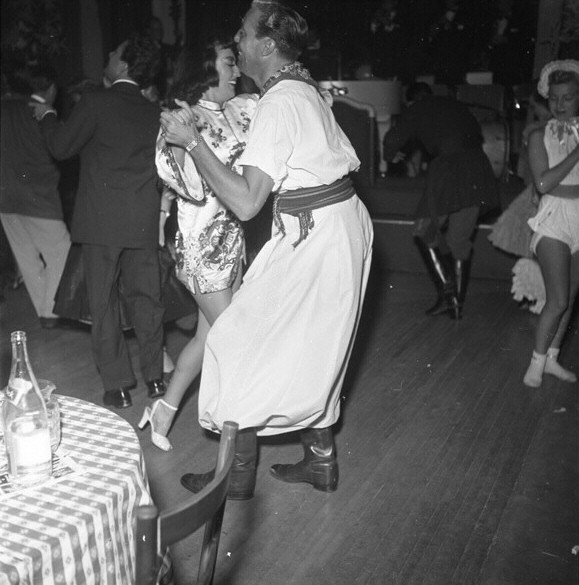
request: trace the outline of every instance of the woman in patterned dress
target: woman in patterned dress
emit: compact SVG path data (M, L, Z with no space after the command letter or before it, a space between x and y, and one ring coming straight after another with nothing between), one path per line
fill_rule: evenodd
M150 422L153 444L165 451L173 448L166 436L184 393L200 372L207 333L214 322L230 303L233 293L239 288L245 251L243 228L235 215L221 203L198 173L191 157L185 155L187 149L167 145L161 132L157 144L156 162L159 175L170 190L166 190L162 202L162 210L170 208L170 192L176 193L179 231L176 236L176 271L178 277L193 295L199 308L198 324L195 335L182 350L164 399L156 401L152 408L147 407L139 424L140 429ZM183 55L178 80L173 91L173 98L186 101L194 108L196 128L220 160L235 172L241 172L236 163L243 151L251 117L257 104L257 95L247 94L235 96L236 81L240 75L233 49L233 42L216 36L196 52Z
M551 374L561 380L572 383L577 381L577 374L562 367L557 360L562 342L566 333L579 285L579 60L552 61L543 68L538 87L539 93L548 99L549 107L553 117L544 128L534 131L529 138L529 160L535 186L541 197L538 213L528 222L534 233L530 247L537 257L545 283L546 303L540 315L535 335L535 346L530 364L524 377L525 386L540 387L544 373Z

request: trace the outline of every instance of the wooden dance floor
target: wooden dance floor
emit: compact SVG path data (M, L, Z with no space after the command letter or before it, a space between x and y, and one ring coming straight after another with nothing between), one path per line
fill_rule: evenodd
M343 416L336 435L341 477L337 493L320 493L305 485L282 484L268 474L272 463L297 461L302 452L296 435L262 441L255 499L245 502L228 502L217 564L216 585L576 585L579 558L571 553L579 541L578 457L579 387L546 376L542 389L531 390L521 383L531 353L537 317L520 307L510 298L508 281L472 279L462 322L456 323L445 317L425 317L424 310L433 300L434 288L426 274L384 273L376 269L372 275L365 311L343 396ZM1 308L1 382L7 381L10 363L9 331L20 328L28 332L30 354L36 374L55 381L59 392L101 403L102 389L92 358L88 330L44 330L39 327L25 289L10 290ZM170 436L176 449L166 454L152 446L148 432L138 432L143 447L153 496L159 505L175 502L189 494L178 484L181 473L210 468L218 443L198 426L195 385L189 393ZM194 581L201 537L194 536L172 550L178 585ZM576 315L560 360L579 372L579 323ZM168 330L167 340L170 354L175 358L191 332L192 318ZM147 402L145 385L140 378L131 409L116 412L135 426ZM129 334L132 356L137 365L136 341Z

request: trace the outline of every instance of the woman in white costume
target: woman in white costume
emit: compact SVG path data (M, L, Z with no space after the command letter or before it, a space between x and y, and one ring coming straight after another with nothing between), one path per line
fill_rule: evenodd
M157 143L156 160L159 176L172 191L166 191L161 204L167 216L171 201L165 195L172 192L177 194L179 231L176 236L176 274L194 296L199 309L196 333L181 352L164 399L155 402L152 408L147 407L139 424L141 429L149 422L151 427L152 442L159 448L166 451L172 448L167 435L182 398L191 383L200 374L206 337L213 323L229 304L233 294L239 287L245 250L243 229L238 219L215 195L198 173L191 157L187 156L186 150L176 145L169 146L161 131ZM173 96L190 103L193 116L191 122L218 159L234 172L241 172L238 161L246 142L251 117L257 105L257 96L248 94L235 96L236 81L240 75L233 49L233 40L217 35L203 44L200 49L182 56Z
M340 393L359 318L370 266L373 231L368 212L353 190L348 174L360 166L351 144L337 124L329 105L308 73L296 60L307 39L307 23L298 13L278 3L260 1L252 4L236 36L239 68L261 89L261 97L251 125L247 146L238 163L243 167L243 175L233 174L218 161L189 123L192 113L185 103L181 112L161 114L167 139L176 145L189 145L190 155L219 198L243 220L255 216L272 191L275 197L272 237L259 252L227 310L220 317L208 335L199 396L200 425L217 433L227 419L240 424L228 497L245 500L253 496L256 475L257 435L272 435L301 430L304 459L295 465L274 465L271 471L276 478L289 482L308 482L321 491L335 491L338 483L338 466L331 427L340 414ZM182 484L193 492L199 490L211 479L212 473L183 475Z
M559 351L566 332L579 286L579 60L553 61L543 68L538 86L539 93L548 98L550 110L553 116L543 129L533 132L529 138L529 160L535 186L541 197L538 214L528 222L534 233L530 247L537 256L545 284L546 301L538 322L535 337L535 345L531 361L524 378L524 383L531 387L540 387L544 372L565 381L574 383L577 379L576 374L562 367L558 361Z

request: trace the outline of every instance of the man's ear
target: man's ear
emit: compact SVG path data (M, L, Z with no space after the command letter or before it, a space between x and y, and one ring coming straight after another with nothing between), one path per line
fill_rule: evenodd
M262 47L262 56L268 56L272 54L276 48L276 44L274 40L268 37L266 39L265 37Z

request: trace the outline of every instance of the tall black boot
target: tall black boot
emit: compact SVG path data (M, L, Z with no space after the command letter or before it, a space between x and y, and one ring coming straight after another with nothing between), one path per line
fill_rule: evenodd
M308 483L318 490L331 493L337 489L339 474L338 462L336 457L332 429L328 428L314 428L302 430L301 437L304 453L303 460L295 464L275 464L269 470L275 478L288 483Z
M252 498L254 494L256 479L257 457L257 436L255 428L247 428L237 432L235 454L230 476L230 481L227 498L233 500L247 500ZM212 481L215 475L215 469L201 474L187 473L181 477L181 483L185 488L194 493L201 491L206 485Z
M452 267L450 255L442 255L438 249L432 248L424 245L425 258L431 271L434 276L439 291L439 295L436 302L433 306L426 310L426 314L433 316L448 313L452 318L456 320L461 318L460 307Z
M470 260L462 260L454 259L454 269L456 286L461 315L462 315L462 308L463 308L470 271Z

